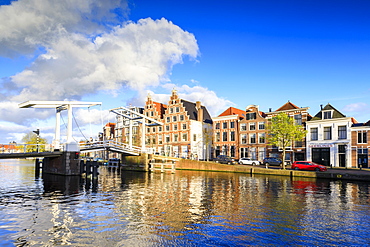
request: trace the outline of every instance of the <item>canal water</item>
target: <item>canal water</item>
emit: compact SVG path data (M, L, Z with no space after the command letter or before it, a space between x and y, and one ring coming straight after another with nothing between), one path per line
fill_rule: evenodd
M44 175L36 179L33 161L0 160L0 246L146 246L284 246L288 245L303 246L336 246L353 245L357 246L370 245L370 184L359 182L305 179L299 178L292 180L288 177L268 176L260 176L245 174L178 171L174 174L144 173L120 171L113 168L102 167L97 182L82 178Z

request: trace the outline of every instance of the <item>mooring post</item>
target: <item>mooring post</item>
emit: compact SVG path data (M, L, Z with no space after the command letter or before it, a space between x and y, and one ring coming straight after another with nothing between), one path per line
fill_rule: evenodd
M88 160L86 162L86 171L85 172L87 178L91 173L91 162L92 161Z
M97 179L99 174L98 171L98 169L99 165L97 161L93 161L92 168L92 177L93 179Z
M85 169L85 161L84 160L80 160L80 175L81 175L86 172Z
M39 158L36 158L35 163L35 176L37 179L40 175L40 163Z

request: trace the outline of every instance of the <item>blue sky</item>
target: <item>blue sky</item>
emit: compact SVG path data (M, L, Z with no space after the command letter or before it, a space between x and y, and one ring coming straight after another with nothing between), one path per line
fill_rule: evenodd
M75 6L54 0L0 1L0 107L0 143L19 140L25 132L44 125L42 132L51 139L53 130L53 113L41 110L16 109L17 104L27 100L56 100L75 99L85 101L101 101L103 110L130 104L143 106L147 93L152 94L155 100L166 103L173 87L177 89L182 98L192 101L200 100L214 117L230 106L242 109L251 104L259 105L261 111L275 110L288 101L302 107L310 107L309 112L314 115L319 111L320 105L329 103L346 115L354 117L360 122L370 121L370 1L218 1L154 1L142 0L125 2L120 0L98 1L75 1ZM93 122L100 129L100 108L93 113L80 109L75 111L81 125L87 131ZM112 116L104 114L104 119L111 122ZM112 15L113 8L119 16Z

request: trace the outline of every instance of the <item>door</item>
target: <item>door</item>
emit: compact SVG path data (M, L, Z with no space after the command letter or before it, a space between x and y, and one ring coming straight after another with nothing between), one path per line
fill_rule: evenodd
M358 167L361 168L368 168L368 163L367 154L358 154Z
M315 163L320 164L326 166L330 166L330 148L312 148L312 161Z

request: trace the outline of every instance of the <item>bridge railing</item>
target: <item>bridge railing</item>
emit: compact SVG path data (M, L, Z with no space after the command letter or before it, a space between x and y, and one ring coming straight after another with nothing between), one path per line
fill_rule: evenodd
M20 144L16 143L18 144L0 144L0 153L25 153L44 152L50 152L54 151L54 147L50 144Z
M80 149L85 149L104 148L114 148L120 150L128 151L131 152L138 153L142 152L142 149L140 147L134 146L129 146L128 144L114 141L112 140L104 140L106 141L102 141L86 142L80 143Z

